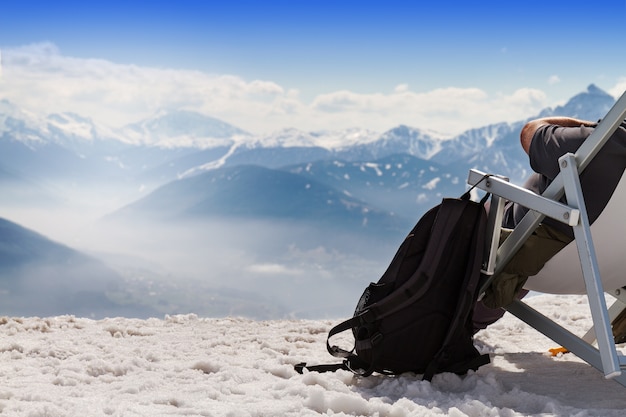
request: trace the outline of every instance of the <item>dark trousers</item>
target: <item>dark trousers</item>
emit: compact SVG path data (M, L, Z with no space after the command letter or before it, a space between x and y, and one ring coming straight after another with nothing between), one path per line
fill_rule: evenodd
M484 328L493 323L503 316L505 312L503 308L514 300L523 298L528 292L523 287L529 277L537 274L543 267L547 261L572 241L571 237L553 228L541 224L527 240L498 276L494 277L482 300L476 303L473 316L473 323L475 332ZM503 229L500 238L500 244L510 235L512 229Z

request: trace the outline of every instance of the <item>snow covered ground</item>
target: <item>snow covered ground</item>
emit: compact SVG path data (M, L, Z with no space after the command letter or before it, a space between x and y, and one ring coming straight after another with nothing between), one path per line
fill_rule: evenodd
M212 319L187 315L145 320L114 318L96 321L68 316L44 318L18 318L0 317L0 416L92 416L303 416L326 415L369 416L593 416L623 416L626 408L626 389L570 354L550 358L546 351L556 345L510 315L478 334L477 341L480 350L491 353L492 363L464 377L448 374L437 375L430 384L415 376L358 378L345 371L327 374L307 373L300 375L293 370L293 365L302 361L313 363L336 363L325 351L326 332L339 320L309 321L254 321L238 318ZM586 301L583 297L542 295L530 298L531 304L548 315L558 318L575 332L583 334L590 322Z

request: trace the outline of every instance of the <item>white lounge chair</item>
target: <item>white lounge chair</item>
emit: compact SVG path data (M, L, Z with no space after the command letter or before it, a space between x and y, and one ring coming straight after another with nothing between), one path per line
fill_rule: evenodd
M611 328L611 321L626 305L626 265L626 173L622 178L609 203L598 219L590 227L579 181L580 174L626 117L626 93L624 93L610 110L575 154L567 154L559 159L561 172L541 196L508 182L504 177L494 176L484 179L485 173L470 169L468 183L492 194L492 199L489 221L486 257L483 267L483 293L490 281L490 277L497 275L544 218L549 216L571 226L574 232L575 239L547 263L538 275L528 278L525 288L537 292L560 294L587 294L594 326L584 337L576 336L556 322L546 317L522 301L515 301L505 308L513 314L604 373L606 378L612 378L626 387L626 358L617 352ZM505 200L513 201L531 209L507 239L499 246L500 227ZM605 299L605 291L618 299L609 311ZM567 205L558 202L564 193L567 199Z

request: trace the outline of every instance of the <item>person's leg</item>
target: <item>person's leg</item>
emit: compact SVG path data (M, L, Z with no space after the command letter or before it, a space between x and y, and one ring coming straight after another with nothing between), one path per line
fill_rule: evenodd
M475 305L473 319L475 332L496 321L505 314L503 307L511 303L515 298L520 299L529 292L522 289L528 277L535 275L542 269L546 262L550 259L571 241L571 237L544 225L540 225L510 261L499 275L493 279L482 300ZM510 235L512 229L503 229L500 238L500 244Z
M488 308L482 301L478 301L475 305L472 320L474 333L479 331L494 323L502 317L507 311L503 308ZM516 296L517 299L521 299L530 291L522 289Z
M611 322L615 343L617 344L626 343L626 308L620 312L620 314ZM626 289L626 287L623 288Z

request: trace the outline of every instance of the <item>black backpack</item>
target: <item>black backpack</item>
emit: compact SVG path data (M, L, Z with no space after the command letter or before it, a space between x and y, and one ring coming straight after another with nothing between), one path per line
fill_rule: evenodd
M305 370L322 372L346 369L362 376L369 376L374 372L393 375L408 372L423 374L423 380L431 380L435 373L448 372L464 374L470 369L474 370L489 362L489 356L480 354L473 344L472 313L478 294L481 264L483 257L487 217L484 205L488 195L479 202L470 201L468 191L459 198L444 198L441 204L431 209L421 218L402 243L388 268L377 283L371 283L365 290L358 303L353 317L330 330L327 341L327 349L331 355L344 359L342 364L307 366L305 362L294 366L300 374ZM354 348L350 351L329 344L333 336L351 329L355 340Z

